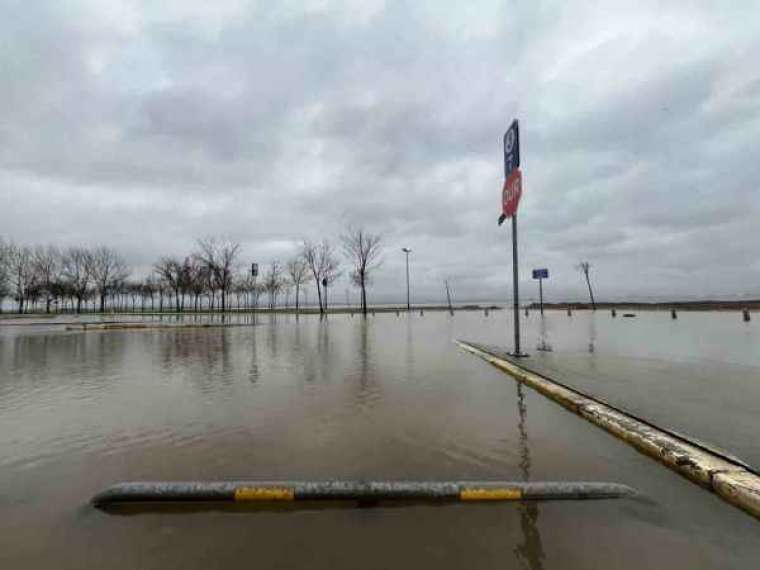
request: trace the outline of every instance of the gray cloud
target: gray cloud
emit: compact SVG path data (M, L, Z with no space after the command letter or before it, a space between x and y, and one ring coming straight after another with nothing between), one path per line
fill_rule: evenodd
M187 252L196 236L222 232L242 241L247 260L290 256L302 237L336 236L349 221L385 233L386 255L373 287L377 299L399 299L403 276L401 246L412 246L414 290L421 298L442 299L442 279L450 278L458 298L505 298L510 283L508 233L495 225L503 175L499 148L502 132L513 116L520 117L525 191L520 216L522 269L528 294L528 270L541 264L553 270L549 290L554 296L583 297L584 287L574 266L581 257L592 262L601 298L760 295L760 265L755 245L760 210L760 170L756 149L760 128L759 12L754 3L715 7L706 4L637 2L602 8L585 2L512 5L506 2L451 3L389 2L284 3L275 8L240 2L201 3L53 2L6 2L0 29L6 44L0 56L0 234L25 242L104 243L120 248L140 272L159 254Z

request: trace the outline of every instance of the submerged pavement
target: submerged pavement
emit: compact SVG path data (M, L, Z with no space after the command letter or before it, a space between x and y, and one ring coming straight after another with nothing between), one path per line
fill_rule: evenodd
M757 368L722 363L700 362L670 362L659 359L636 358L617 355L562 353L531 351L530 357L518 360L520 366L586 393L659 426L680 433L705 445L738 458L756 469L760 467L760 440L757 436L760 419L760 379Z
M523 365L525 354L518 358L495 348L459 341L459 346L465 350L480 357L559 405L613 435L672 470L754 516L760 519L760 477L756 470L736 458L670 429L658 425L595 396L549 376L540 374Z

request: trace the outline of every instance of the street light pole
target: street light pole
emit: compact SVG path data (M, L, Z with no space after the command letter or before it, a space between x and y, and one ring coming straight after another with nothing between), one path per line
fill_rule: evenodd
M252 280L253 284L250 292L251 296L250 303L251 301L251 311L257 309L257 301L258 301L256 289L256 281L259 271L259 267L258 263L252 263L251 268L251 272Z
M410 311L410 299L409 264L409 254L412 250L409 248L405 247L401 249L406 255L406 273L407 295L407 310Z

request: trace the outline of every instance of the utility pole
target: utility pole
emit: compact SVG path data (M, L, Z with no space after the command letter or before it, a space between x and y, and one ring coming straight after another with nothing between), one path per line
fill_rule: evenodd
M410 291L409 268L409 254L413 251L409 248L405 247L401 249L406 255L406 274L407 296L407 310L410 311Z

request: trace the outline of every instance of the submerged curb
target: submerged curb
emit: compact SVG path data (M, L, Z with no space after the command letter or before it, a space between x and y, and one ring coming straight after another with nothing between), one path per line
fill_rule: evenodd
M461 341L456 341L461 348L481 358L569 410L616 436L643 453L651 457L700 486L713 492L729 503L760 519L760 477L740 463L710 451L705 448L597 400L583 393L557 383L548 378L525 369L482 346Z

